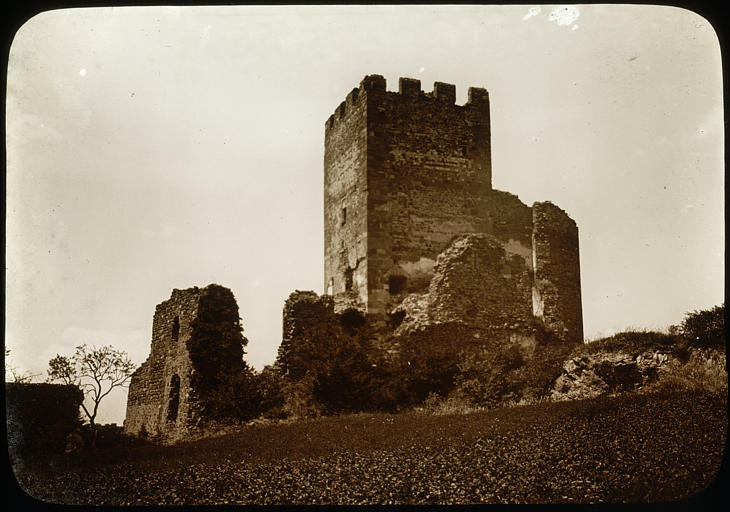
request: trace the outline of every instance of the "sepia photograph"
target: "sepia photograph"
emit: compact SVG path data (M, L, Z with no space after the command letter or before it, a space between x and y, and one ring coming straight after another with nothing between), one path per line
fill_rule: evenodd
M10 37L5 93L6 159L4 407L8 461L5 486L30 503L91 506L593 504L675 503L717 509L726 478L728 384L725 327L725 137L721 40L713 21L692 10L666 5L256 5L72 7L41 11L20 22Z

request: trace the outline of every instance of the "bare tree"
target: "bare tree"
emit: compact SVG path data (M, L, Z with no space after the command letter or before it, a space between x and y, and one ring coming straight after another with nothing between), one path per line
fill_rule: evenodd
M87 416L92 427L95 428L95 420L100 402L115 388L125 386L129 380L135 368L134 364L128 357L126 352L117 350L110 346L106 346L99 348L94 347L90 348L85 344L77 347L73 356L69 357L58 355L49 361L48 382L60 381L66 384L77 385L92 402L91 411L83 402L81 406Z

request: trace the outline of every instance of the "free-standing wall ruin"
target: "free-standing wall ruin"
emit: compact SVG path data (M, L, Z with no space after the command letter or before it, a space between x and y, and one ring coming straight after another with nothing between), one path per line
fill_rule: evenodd
M124 431L129 434L139 435L144 433L170 440L182 437L184 433L208 419L211 389L227 383L225 377L230 376L229 381L244 372L243 348L245 344L235 299L229 289L213 283L204 288L174 289L169 299L157 305L153 321L150 357L132 374L128 395Z

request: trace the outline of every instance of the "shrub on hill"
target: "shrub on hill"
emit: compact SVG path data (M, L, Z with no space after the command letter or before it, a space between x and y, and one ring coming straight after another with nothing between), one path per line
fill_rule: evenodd
M258 413L267 418L283 418L285 415L282 408L285 400L284 389L285 383L280 371L271 365L266 365L260 373L255 374L255 387L257 391L258 399Z
M683 321L679 327L679 331L688 341L692 346L702 348L711 348L724 349L726 345L725 332L725 305L724 303L707 310L695 311L687 313Z
M290 298L288 305L291 320L285 327L287 342L280 348L276 365L282 375L283 413L294 416L312 416L342 412L352 412L362 410L372 403L373 366L370 333L362 314L355 310L349 310L342 314L335 314L330 298L317 296L312 293L299 293Z
M462 352L458 365L459 370L455 378L456 388L456 395L463 397L470 403L479 406L494 406L500 403L516 399L521 393L523 384L520 371L523 367L525 362L518 348L513 345L496 346L486 347L476 351Z
M404 383L402 400L409 405L423 402L432 393L445 396L454 389L456 376L459 372L460 349L473 339L472 329L460 323L443 323L429 326L398 338L399 349L398 364L402 373L400 377Z
M628 330L578 346L573 355L592 354L599 352L624 352L630 355L636 355L643 352L656 350L667 351L683 346L683 340L681 336L654 331L638 330Z
M715 349L690 349L690 354L687 361L673 370L670 374L661 375L659 379L648 387L647 391L661 391L665 393L691 391L689 392L704 391L717 394L727 395L728 383L725 354Z

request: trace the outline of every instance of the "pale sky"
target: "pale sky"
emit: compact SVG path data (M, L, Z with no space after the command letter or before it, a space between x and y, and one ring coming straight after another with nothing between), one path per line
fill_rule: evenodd
M7 86L7 200L6 343L16 368L44 374L49 359L58 354L70 355L77 344L115 345L140 365L149 353L154 306L169 297L172 289L217 283L233 289L249 342L246 358L256 369L273 362L280 340L283 302L294 289L323 292L323 153L325 120L366 74L383 74L389 90L397 90L398 77L418 78L427 93L436 81L455 84L458 104L465 103L468 86L487 88L491 102L493 187L517 194L525 204L550 199L579 224L584 331L589 340L629 328L659 329L680 321L686 312L722 303L724 295L724 138L720 47L712 25L694 12L671 7L622 5L524 6L197 7L132 7L57 10L38 14L19 29L11 47ZM98 421L122 423L127 390L116 393L101 408Z

